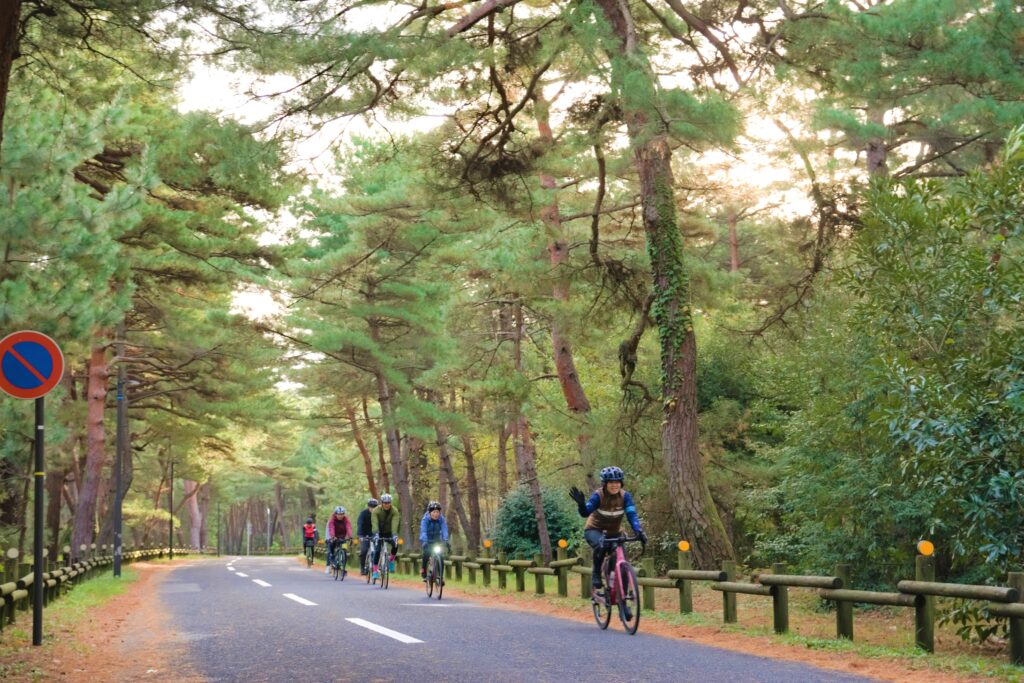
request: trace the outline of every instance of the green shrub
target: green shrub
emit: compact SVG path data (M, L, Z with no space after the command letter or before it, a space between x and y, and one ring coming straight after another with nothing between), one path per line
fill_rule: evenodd
M498 509L493 540L496 548L511 555L522 553L526 558L540 552L540 543L534 509L529 490L525 487L520 487L507 495ZM564 538L573 546L577 543L583 519L574 511L569 509L567 494L544 488L541 493L553 549L559 539Z

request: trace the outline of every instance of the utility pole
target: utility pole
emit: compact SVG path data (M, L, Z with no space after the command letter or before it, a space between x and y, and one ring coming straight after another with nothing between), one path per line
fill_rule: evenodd
M174 459L171 459L170 464L170 483L168 495L169 504L169 559L173 560L174 555L173 550L174 541L173 536L174 529L173 502Z
M123 516L122 512L123 498L123 479L124 453L126 446L126 408L125 385L124 340L125 328L123 322L118 325L116 351L118 362L117 381L116 464L115 487L116 487L113 525L114 529L114 546L113 577L121 577L122 549L122 536Z

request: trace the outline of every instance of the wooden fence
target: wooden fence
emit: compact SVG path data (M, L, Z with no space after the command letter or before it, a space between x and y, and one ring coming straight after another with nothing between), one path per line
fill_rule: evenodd
M82 559L72 562L69 546L64 546L61 558L55 562L47 558L48 552L44 549L43 598L44 609L75 585L94 577L113 564L112 547L93 544L88 547L82 546L78 555ZM11 547L4 555L3 582L0 586L0 634L6 625L14 624L17 612L31 612L34 601L34 593L41 588L35 585L33 566L26 562L19 562L19 551ZM160 558L169 553L170 548L133 548L125 546L122 553L122 564L150 558ZM187 555L191 550L174 548L174 554Z
M643 558L637 567L643 610L654 610L654 588L678 590L678 611L685 614L693 612L692 582L708 582L713 590L721 592L723 622L737 623L737 598L739 594L771 598L775 633L787 633L790 619L788 595L791 588L816 590L821 598L835 604L837 638L854 640L853 604L868 604L913 608L915 612L915 641L917 648L934 653L935 603L937 597L950 597L984 602L991 615L1009 618L1009 656L1012 663L1024 666L1024 572L1009 572L1007 586L985 586L935 582L934 556L917 555L915 579L899 581L893 593L852 589L850 565L838 564L833 576L790 575L785 564L774 564L771 571L752 575L749 581L738 581L736 562L723 562L720 570L693 570L691 552L679 551L676 567L661 577L655 574L653 557ZM532 559L514 558L483 548L474 553L456 552L445 559L446 578L491 587L495 579L499 590L508 590L511 578L516 592L525 592L528 576L533 576L533 593L545 594L545 576L557 576L557 593L564 598L569 596L570 573L579 576L579 598L591 600L591 554L589 548L582 548L580 556L570 556L565 548L559 547L554 561L544 564L539 554ZM420 556L419 552L398 554L398 573L419 576Z

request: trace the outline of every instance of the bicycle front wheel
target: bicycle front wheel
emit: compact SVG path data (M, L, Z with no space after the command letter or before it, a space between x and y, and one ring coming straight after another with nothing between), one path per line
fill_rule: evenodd
M624 563L619 566L620 571L619 590L618 610L620 619L626 631L631 635L635 634L639 626L641 607L639 587L635 571L629 563Z
M305 551L307 564L307 568L312 567L313 561L313 548L310 546L306 546Z
M388 588L389 580L389 569L387 556L386 553L382 556L382 560L379 565L380 573L380 582L381 588L386 589Z
M434 581L436 582L437 598L439 600L441 599L443 590L444 580L443 560L439 556L435 556L433 561L434 567Z
M342 549L339 552L337 567L337 579L342 581L345 579L347 572L347 552Z

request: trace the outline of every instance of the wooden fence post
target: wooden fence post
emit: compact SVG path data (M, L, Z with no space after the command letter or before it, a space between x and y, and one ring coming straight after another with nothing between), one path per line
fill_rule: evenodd
M482 567L482 581L484 587L490 587L491 583L491 562L486 562ZM481 553L482 557L489 560L491 556L490 548L485 545Z
M693 612L692 583L686 579L680 579L677 583L679 586L679 609L680 613L688 614ZM692 560L690 552L688 551L679 551L677 565L679 570L688 570L692 569Z
M501 590L507 590L507 571L498 571L498 588ZM507 565L507 554L504 552L498 552L497 556L499 565Z
M592 591L591 588L591 576L585 572L579 573L580 581L580 598L590 600ZM588 544L580 548L580 555L582 559L582 566L587 567L593 565L593 557L592 550Z
M1010 657L1013 664L1020 665L1024 665L1024 619L1010 617L1009 621L1010 641ZM1024 572L1008 572L1008 584L1010 587L1017 588L1020 596L1019 601L1024 603Z
M920 648L928 652L934 652L935 597L929 595L924 597L915 608L915 644ZM915 574L915 581L935 582L935 565L934 556L917 555L916 559Z
M568 567L563 566L559 566L557 570L558 595L561 597L568 597ZM567 553L566 548L558 547L556 551L556 556L557 560L562 561L567 559Z
M8 549L5 553L4 584L15 581L20 577L16 577L17 560L19 553L18 549L13 547Z
M853 603L846 601L836 601L836 618L837 638L852 640L854 639L853 617ZM842 588L847 589L852 588L852 580L851 565L842 563L835 566L835 576L842 580Z
M541 595L545 594L545 575L538 573L534 573L535 593L537 595ZM543 557L539 553L534 555L533 561L536 567L544 567Z
M472 566L469 567L467 567L468 571L468 582L471 586L476 584L476 568ZM467 551L467 562L470 563L475 564L476 557L476 553Z
M642 586L642 605L644 610L649 611L654 611L655 607L655 589L651 586ZM644 576L651 578L655 578L654 557L644 557L641 564Z
M520 566L515 566L514 568L516 584L515 592L525 592L525 568ZM521 553L517 553L514 559L519 560L523 559Z
M723 619L724 623L737 623L737 603L736 594L729 591L723 591ZM726 574L726 581L731 582L735 581L736 575L736 562L731 560L725 560L722 564L722 569Z
M788 586L777 585L771 587L772 592L773 610L773 626L776 633L782 634L788 632L789 622L788 595ZM786 574L786 563L774 563L772 566L772 574Z

